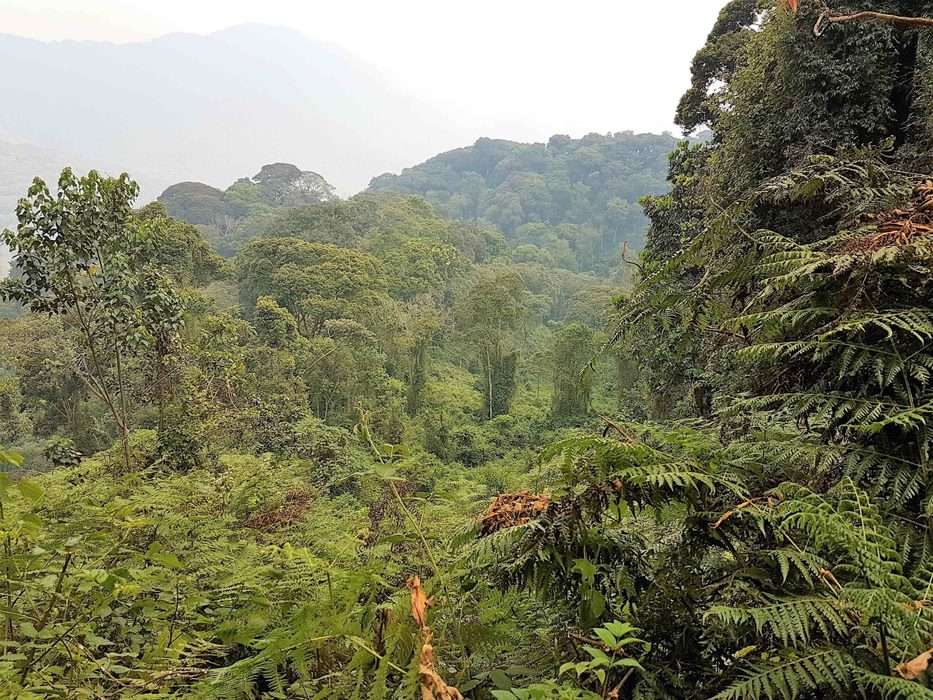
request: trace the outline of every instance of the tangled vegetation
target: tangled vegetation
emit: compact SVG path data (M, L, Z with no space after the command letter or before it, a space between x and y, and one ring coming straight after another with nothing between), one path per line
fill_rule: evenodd
M172 207L208 195L219 211L246 193L262 202L264 222L220 256L201 237L207 226L160 202L132 210L133 182L64 173L56 190L38 181L18 206L19 227L2 235L17 256L14 274L0 286L11 317L0 324L0 537L2 544L0 695L18 698L397 698L502 700L932 698L928 668L933 655L933 436L927 424L933 414L933 38L922 22L839 20L863 12L913 19L933 16L929 3L760 3L732 0L693 64L693 83L677 111L683 128L711 127L709 141L681 143L669 157L669 194L642 193L649 229L637 260L624 249L622 265L633 275L596 276L514 245L516 230L496 231L470 216L450 221L417 195L372 191L342 202L313 174L276 166L224 193L177 188ZM374 191L415 178L422 170L375 181Z

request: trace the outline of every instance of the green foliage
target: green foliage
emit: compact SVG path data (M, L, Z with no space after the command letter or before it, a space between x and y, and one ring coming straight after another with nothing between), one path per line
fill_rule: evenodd
M580 140L557 134L546 143L528 144L483 138L471 146L441 154L398 175L385 174L373 179L369 192L395 192L421 195L459 220L487 220L517 245L527 246L521 256L532 254L530 245L554 256L549 259L569 269L604 270L614 264L615 251L625 240L639 249L646 222L635 204L642 195L662 193L666 155L677 143L672 136L623 132L610 135L589 134Z
M253 178L242 178L224 191L198 182L183 182L170 186L159 196L158 201L171 217L198 226L208 242L222 255L230 257L248 240L267 231L278 210L302 205L329 202L336 199L333 187L318 173L302 171L293 165L285 163L266 164Z
M593 332L588 328L578 323L572 323L561 329L556 338L553 350L553 365L554 388L552 400L552 413L557 416L569 416L585 413L589 410L592 385L592 374L589 366L596 352Z
M132 181L64 173L55 195L38 180L19 206L20 227L2 236L19 258L3 290L24 312L0 323L0 441L13 447L0 450L0 694L5 697L428 698L443 682L478 700L637 698L930 698L927 666L933 646L930 431L933 408L933 186L929 182L929 37L889 25L841 23L814 39L814 6L801 3L796 13L743 1L727 4L693 65L693 82L677 113L683 126L713 129L704 144L627 133L524 145L486 139L372 184L371 191L341 202L317 174L276 163L224 191L184 182L134 213ZM632 287L617 269L619 243L635 242L645 221L632 205L639 199L650 226L639 258L623 254ZM667 163L670 193L661 194L662 154L674 148ZM230 268L205 244L202 233L225 255L238 251Z
M78 465L82 457L81 453L77 450L73 441L68 438L56 437L49 441L45 446L43 450L44 455L51 465L55 467L74 467Z
M480 280L470 288L460 301L457 310L460 332L468 336L477 353L483 375L482 390L484 398L483 416L490 419L507 412L514 391L517 360L514 349L514 333L527 312L527 290L521 276L511 272L494 270L491 274Z
M81 350L76 369L91 392L106 405L123 439L125 453L129 428L128 401L124 364L152 352L156 363L161 362L168 344L182 322L176 291L155 266L151 257L160 240L159 220L132 220L130 207L139 190L126 174L117 179L104 179L94 170L86 178L78 178L66 168L59 179L57 195L53 196L44 182L37 178L17 207L18 230L5 230L0 238L15 254L20 275L0 282L0 297L16 301L32 312L66 317ZM128 452L125 467L130 469Z
M260 238L249 242L238 254L235 263L244 300L251 307L262 296L270 297L296 317L300 331L308 338L320 335L327 320L346 318L361 320L369 318L380 295L386 294L382 264L370 255L327 244L310 243L292 238Z
M264 296L257 299L253 315L253 323L260 341L274 348L285 348L290 346L298 336L298 326L295 319L288 310L282 307L271 297Z

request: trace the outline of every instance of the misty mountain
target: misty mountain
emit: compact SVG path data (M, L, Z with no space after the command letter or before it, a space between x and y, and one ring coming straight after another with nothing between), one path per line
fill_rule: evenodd
M256 164L282 161L311 163L345 195L363 188L374 173L395 170L464 139L464 135L451 133L448 120L343 50L288 29L261 25L242 25L209 35L171 34L145 43L44 42L0 34L0 139L68 152L74 158L127 170L142 184L142 201L154 198L167 185L184 179L225 184L254 169ZM11 185L2 180L0 190Z
M51 184L55 181L62 168L68 165L80 168L85 164L74 154L35 146L30 144L12 143L0 140L0 230L13 226L16 222L14 212L17 200L26 194L28 188L35 177L41 177ZM6 275L9 261L9 251L0 243L0 279ZM104 163L94 167L104 168Z

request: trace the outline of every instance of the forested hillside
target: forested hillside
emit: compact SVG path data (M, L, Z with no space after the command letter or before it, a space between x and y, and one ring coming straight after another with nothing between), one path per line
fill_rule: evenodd
M421 196L446 216L465 221L475 227L499 231L512 249L512 257L519 262L535 262L575 272L594 272L606 277L620 268L619 250L626 243L634 250L642 248L647 219L638 203L642 196L659 194L666 190L667 155L679 142L672 136L625 132L607 136L592 134L577 140L554 135L547 144L527 144L484 138L472 146L442 154L397 175L385 174L373 179L367 194L389 193ZM254 178L242 178L224 191L202 183L183 182L171 186L159 197L172 215L197 225L208 241L224 256L232 255L246 240L275 230L273 209L284 210L304 204L335 200L333 188L319 175L283 163L267 165ZM336 211L347 208L338 204L331 207ZM278 191L294 193L286 198Z
M398 175L386 174L372 179L370 192L387 191L421 195L451 216L466 220L484 220L505 234L516 245L530 245L542 249L560 265L569 269L591 270L619 262L615 259L619 246L626 241L635 249L640 249L647 222L637 201L643 196L666 192L667 155L678 143L674 136L624 132L609 135L591 134L579 139L557 134L544 143L529 144L484 138L469 147L443 153Z
M19 202L17 225L1 236L16 256L15 272L0 284L6 318L0 329L0 696L16 698L420 698L424 700L648 700L917 700L933 698L928 666L933 656L933 476L930 469L933 363L933 3L855 1L836 11L819 2L731 0L698 53L676 119L687 132L710 126L711 138L669 145L666 189L640 200L648 225L642 252L619 256L626 233L608 224L612 198L628 201L607 152L647 139L645 158L656 164L659 137L597 137L588 161L581 142L554 140L546 147L486 141L392 177L347 200L337 199L321 175L279 162L223 190L183 182L142 207L132 178L63 172L57 184L37 181ZM576 161L589 184L573 177L566 209L544 196L509 225L478 203L511 200ZM565 225L598 231L588 259L556 231ZM573 252L574 264L554 254L549 231ZM529 225L544 233L518 243Z
M276 163L263 166L253 177L242 177L224 191L200 182L181 182L168 187L158 198L172 217L196 225L215 250L227 257L232 256L248 239L268 232L279 210L306 204L318 204L335 200L334 188L318 173L302 170L292 164Z

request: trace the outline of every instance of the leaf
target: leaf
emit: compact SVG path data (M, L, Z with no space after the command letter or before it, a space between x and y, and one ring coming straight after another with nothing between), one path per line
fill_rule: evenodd
M464 693L474 689L479 686L482 682L482 680L478 678L474 678L459 686L459 690Z
M619 621L611 621L604 624L603 626L607 629L617 638L622 637L631 633L639 631L633 625Z
M743 658L757 649L757 645L749 645L735 652L734 657L738 659Z
M606 603L605 598L601 592L592 588L589 593L589 613L595 618L599 618L604 612L606 608Z
M149 548L147 552L147 556L150 560L163 565L169 568L176 569L181 569L182 565L177 556L169 552L163 552L160 543L154 543Z
M614 635L605 628L595 628L593 632L607 647L614 648L618 645L618 643Z
M382 479L389 480L397 479L397 471L393 466L386 464L381 463L374 465L373 470L376 476Z
M499 689L506 690L510 689L512 685L511 680L503 671L497 669L490 672L490 679Z
M5 451L0 448L0 463L8 463L18 467L21 467L24 461L24 457L20 452L12 450Z
M32 502L38 501L44 494L44 489L37 483L31 480L23 479L17 485L18 488L22 496L26 499Z
M593 581L597 570L596 566L586 559L576 559L574 565L573 570L578 571L581 575L584 581L591 584Z
M582 648L592 657L595 662L602 664L609 664L610 660L609 656L601 650L589 645L586 645Z
M428 599L422 587L419 575L409 578L406 585L411 589L411 613L416 622L423 631L427 626L426 616L427 614L427 608L433 604L433 599Z
M784 0L786 7L795 14L798 8L798 0Z
M902 677L908 680L914 680L927 670L928 666L933 655L933 649L930 649L917 656L909 661L897 665L894 670L898 674Z

